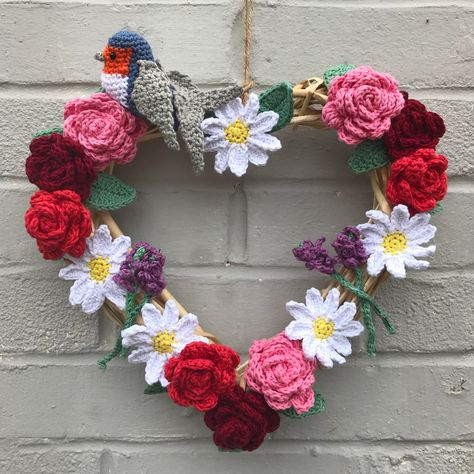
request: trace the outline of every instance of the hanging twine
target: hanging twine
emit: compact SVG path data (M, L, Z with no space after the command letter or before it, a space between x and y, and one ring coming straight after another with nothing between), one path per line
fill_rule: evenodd
M243 0L243 10L244 32L243 65L243 86L246 90L243 94L242 99L245 104L248 98L248 90L253 86L250 70L251 51L252 41L252 30L253 20L254 4L253 0Z

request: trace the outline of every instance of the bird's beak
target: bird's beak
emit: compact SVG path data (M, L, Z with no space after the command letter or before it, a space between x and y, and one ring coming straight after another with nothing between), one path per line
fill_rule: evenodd
M94 56L95 59L102 62L105 62L105 59L103 54L101 53L96 53Z

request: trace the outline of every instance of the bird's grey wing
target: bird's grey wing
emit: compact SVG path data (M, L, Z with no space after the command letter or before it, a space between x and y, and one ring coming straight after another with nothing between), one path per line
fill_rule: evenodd
M204 110L208 111L213 110L242 95L244 91L243 87L236 84L223 88L215 89L201 92L202 96L202 103Z
M203 143L204 139L204 135L201 129L201 123L204 117L204 112L200 103L197 99L200 95L186 93L186 91L176 91L175 96L176 115L179 123L179 131L182 138L190 155L195 173L201 173L204 168Z
M197 86L193 84L189 76L183 74L178 71L168 71L166 74L169 79L173 84L176 87L180 89L194 90L196 91L198 90Z
M174 117L173 94L170 81L165 73L158 66L154 61L139 60L137 62L139 66L139 73L134 83L132 94L132 99L138 111L147 119L158 128L166 144L170 149L179 150L179 144L174 126Z

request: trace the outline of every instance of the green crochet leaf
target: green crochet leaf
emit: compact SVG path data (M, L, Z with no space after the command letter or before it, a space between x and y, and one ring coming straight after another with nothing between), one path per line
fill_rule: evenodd
M57 127L53 127L55 128L46 129L36 133L33 137L33 139L39 138L39 137L47 135L51 135L53 133L58 133L62 134L63 132L63 128Z
M297 413L294 407L284 410L279 411L281 414L294 419L300 419L305 418L311 415L324 412L326 407L324 397L318 391L314 391L315 396L315 400L313 406L306 412L301 414Z
M436 206L431 210L427 212L429 212L429 214L433 215L438 213L444 210L444 207L442 203L441 202L437 202Z
M167 389L163 387L162 386L159 382L154 383L156 384L151 385L147 385L147 386L144 391L144 394L158 394L167 392Z
M276 125L273 129L273 132L282 128L290 122L293 116L293 86L288 82L281 82L283 83L276 84L259 95L259 101L260 105L259 112L269 111L273 111L279 114L279 119Z
M349 167L357 174L365 173L371 170L385 166L390 162L385 146L381 140L367 140L357 145L348 161Z
M98 210L109 211L116 210L124 207L133 202L136 197L136 192L134 188L124 183L116 177L106 173L99 173L97 180L93 183L90 195L86 202L89 206Z
M349 64L338 64L340 65L333 66L326 70L323 75L323 79L326 86L329 89L331 81L336 77L345 75L349 71L356 68L356 66Z

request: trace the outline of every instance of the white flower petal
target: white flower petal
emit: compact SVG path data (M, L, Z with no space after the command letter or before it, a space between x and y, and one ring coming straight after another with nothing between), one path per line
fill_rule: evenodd
M240 177L244 175L248 167L248 160L249 162L248 153L248 147L245 145L232 145L229 150L228 155L229 158L228 162L231 172Z
M285 329L285 334L289 339L294 340L300 340L304 339L307 335L313 336L313 324L310 320L306 319L300 319L290 322L289 324Z
M224 132L223 134L209 136L204 138L203 147L203 152L215 152L224 149L229 146L229 142L225 138Z
M302 349L304 353L306 358L309 360L313 360L316 356L318 349L318 341L316 341L314 337L308 336L309 337L305 337L302 341Z
M317 361L322 365L327 368L332 368L333 366L333 362L330 355L331 353L330 349L325 341L320 341L320 343L315 346L315 353Z
M263 134L253 135L251 133L248 139L248 143L267 151L276 151L281 149L281 143L276 137L267 134Z
M249 145L249 162L257 166L263 166L267 164L269 158L267 153L263 150L256 147L252 145Z
M218 151L216 155L215 156L215 163L214 167L215 171L221 174L226 170L228 166L229 154L229 149L223 149L225 150Z
M279 119L279 115L272 111L266 111L260 113L256 118L252 126L251 134L259 134L263 133L270 132L277 123Z
M232 123L233 123L240 117L242 117L244 110L241 99L237 98L233 100L215 110L214 112L217 118L222 120L227 126Z
M128 356L128 362L137 364L140 363L146 363L152 355L153 351L153 349L149 346L144 346L136 349L130 352Z
M90 251L92 255L96 257L98 256L107 257L109 254L109 250L112 243L112 239L109 228L105 225L100 225L95 231L92 238L87 239L87 244Z
M71 264L59 270L59 277L65 280L77 280L81 279L88 278L88 271L84 266L77 264Z
M328 317L331 321L339 306L340 293L337 288L332 288L329 292L324 302L324 315Z
M329 353L329 358L330 356L332 360L341 364L345 363L346 361L344 357L334 350L329 345L328 349Z
M429 224L431 217L430 213L419 213L410 218L405 230L406 234L412 238L415 237L412 232L417 232L419 229L424 227Z
M258 113L259 107L259 99L257 94L251 93L248 98L248 100L244 107L244 110L242 114L242 118L244 122L248 125L253 125Z
M205 134L210 135L220 135L224 136L224 130L227 126L226 122L220 118L216 118L212 117L213 118L208 118L203 120L201 124L201 128Z
M423 260L418 260L415 258L411 256L407 256L405 259L405 264L406 268L409 268L417 270L423 270L429 267L430 265L431 264L427 261Z
M406 205L398 205L393 208L390 218L391 221L390 232L393 232L397 230L404 231L408 223L410 218L410 214Z
M387 229L391 228L390 227L390 220L388 215L381 211L377 210L371 210L366 212L366 216L374 221L374 224L377 224L381 225Z
M319 290L315 288L311 288L307 290L305 299L307 308L309 309L311 314L315 316L323 315L325 310L324 301Z
M406 234L409 244L421 244L429 242L435 235L436 231L436 227L430 224L428 224L423 227L411 228Z
M385 262L383 250L377 250L370 255L367 262L367 270L370 276L375 276L379 275L385 266Z
M147 329L154 335L163 329L163 324L159 324L163 321L161 313L154 305L150 303L146 303L143 307L141 313L144 323Z
M341 334L336 333L329 339L329 344L332 349L342 355L347 357L352 354L352 349L350 341L345 337Z
M286 309L291 316L297 320L304 319L313 319L311 312L303 303L299 303L294 301L290 301L286 303Z
M337 331L337 333L343 336L348 337L354 337L358 336L363 332L364 328L364 326L358 321L352 320L354 321L349 322L345 327Z
M108 253L110 262L120 264L124 259L131 247L131 240L129 236L121 235L114 239L112 243Z
M191 337L194 333L195 330L198 325L198 319L196 315L189 313L180 319L175 326L175 330L180 340Z
M103 285L95 283L92 285L88 286L87 292L84 296L81 306L83 312L90 314L94 313L100 309L104 302L105 298Z
M76 280L70 289L69 300L70 304L74 306L81 304L84 298L88 291L89 286L91 286L91 281L87 278L83 278L85 279Z
M169 381L166 378L164 374L164 369L161 376L160 375L159 381L162 387L167 387L169 385Z
M419 245L416 245L409 247L405 253L406 253L407 257L411 256L416 257L427 257L432 255L435 253L436 247L437 246L433 245L427 247L423 247Z
M151 348L152 340L150 336L147 331L147 327L140 325L136 324L132 326L121 331L122 343L124 347L130 347L134 346L137 347L146 346Z
M168 300L165 305L164 311L162 317L165 323L166 327L171 328L177 323L179 318L179 314L180 314L175 301L171 300Z
M390 274L396 278L406 278L406 273L403 255L399 254L401 255L396 255L387 257L385 265L386 265L387 270Z
M336 328L342 328L346 326L350 321L352 321L357 311L357 307L356 304L349 302L344 302L337 310L334 315L333 318Z
M145 371L145 380L148 385L152 385L157 382L158 382L164 371L164 366L169 357L163 354L158 354L157 352L153 352L150 357L147 361Z
M369 239L380 242L387 233L387 228L382 225L376 225L372 223L365 223L363 224L359 224L357 227L360 231L364 237L364 240Z
M126 303L126 291L118 285L115 282L112 277L108 277L104 283L104 291L105 297L109 300L119 308L124 310Z

